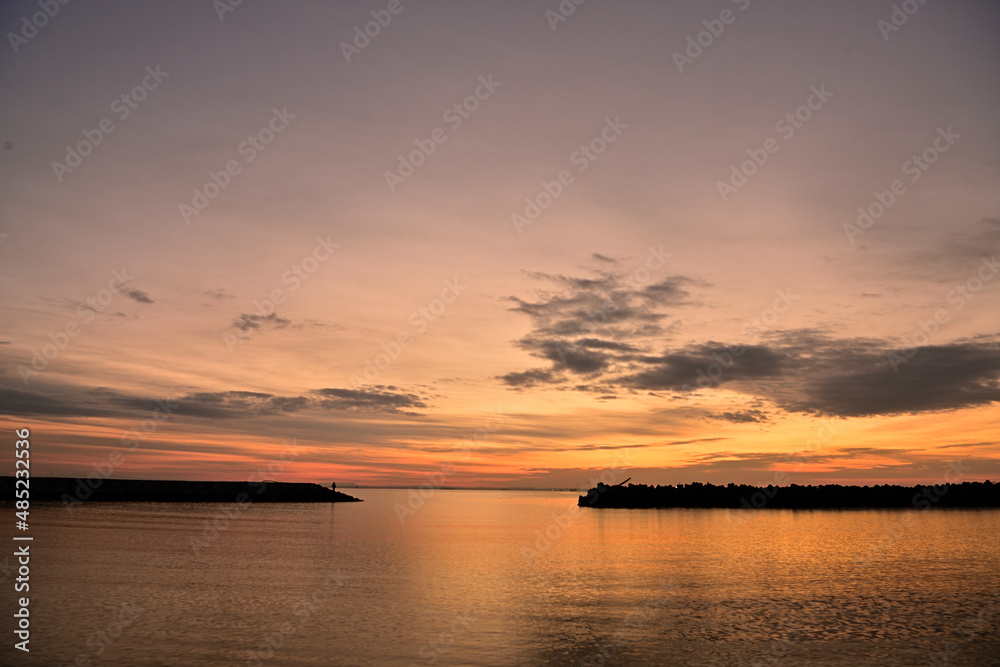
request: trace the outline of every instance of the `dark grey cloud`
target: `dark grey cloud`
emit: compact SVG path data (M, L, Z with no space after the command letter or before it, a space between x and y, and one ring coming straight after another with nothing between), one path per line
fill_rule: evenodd
M654 302L663 305L693 305L701 302L693 298L689 288L693 286L708 287L707 283L682 276L673 276L644 287L641 291L641 295Z
M951 344L916 348L912 357L894 369L890 354L904 360L903 351L888 349L862 351L847 349L832 359L819 362L803 360L803 372L819 371L806 378L801 397L784 400L789 409L848 417L950 410L984 405L1000 400L1000 344L978 342L958 342Z
M739 411L728 411L720 413L716 415L711 415L712 418L724 421L728 421L734 423L760 423L769 421L767 414L761 410L753 409Z
M593 253L592 258L598 261L617 265L618 261L610 257L603 255L599 253Z
M538 339L526 338L518 342L518 346L528 351L534 356L549 360L552 364L552 370L556 372L566 370L578 374L591 374L602 370L608 365L609 355L580 342L555 339Z
M955 280L963 282L977 273L984 258L994 260L1000 249L1000 223L998 218L984 218L970 225L960 225L909 252L899 254L895 260L898 270L904 275L934 283L948 282Z
M282 414L298 411L309 407L309 400L304 397L282 397L267 393L242 391L227 391L223 392L198 392L186 395L176 400L178 413L197 417L223 419Z
M584 348L595 349L601 349L621 351L637 351L640 349L629 344L592 338L586 338L575 341L577 345Z
M541 384L555 384L560 382L564 379L562 375L556 373L550 370L542 369L532 369L532 370L521 372L513 372L506 374L500 378L503 383L516 388L529 388Z
M760 345L746 346L727 346L721 343L710 342L668 352L658 357L642 357L638 359L648 369L638 373L621 377L617 383L630 388L653 390L680 390L685 391L704 386L716 386L724 383L778 377L788 368L790 361L786 352Z
M418 394L395 391L396 387L376 385L371 388L359 389L350 389L328 388L314 390L312 393L319 397L318 405L323 408L331 410L341 410L353 412L374 412L402 414L413 416L418 415L413 409L425 408L428 406Z
M592 277L579 277L528 271L529 276L552 286L537 290L533 300L513 296L508 298L510 310L529 316L534 330L514 344L533 356L550 362L550 368L511 372L498 378L508 386L524 388L540 384L558 384L565 380L564 373L587 377L620 369L637 355L652 353L651 340L661 344L673 326L665 324L668 315L664 307L679 307L699 302L690 290L706 283L682 276L670 276L651 282L640 283L632 276L617 272L594 271Z
M127 289L122 291L125 296L137 302L147 304L154 303L153 299L150 298L147 292L139 289Z
M216 300L221 300L234 299L237 297L235 295L228 293L225 289L221 288L216 288L218 289L204 291L201 293Z
M212 419L243 419L261 416L279 416L311 410L417 415L414 410L428 407L418 394L402 391L395 387L376 386L371 388L353 389L325 388L311 391L308 395L282 396L269 393L234 390L217 392L195 392L167 398L129 395L107 388L85 388L49 385L41 392L0 385L0 414L16 416L85 417L115 417L133 419L146 418L158 405L164 411L181 416Z
M535 336L580 336L594 333L612 339L624 335L630 336L663 334L659 323L668 315L658 309L665 305L677 305L690 301L690 294L685 286L698 284L693 280L678 276L665 279L653 284L640 284L625 274L596 271L594 277L582 278L528 271L529 276L556 285L556 290L538 290L536 300L531 301L515 297L508 297L513 304L510 310L528 315L533 320Z
M965 448L986 448L984 447L997 448L1000 452L1000 443L993 441L988 442L960 443L936 446L936 449Z
M753 346L713 341L663 347L668 338L659 322L666 314L656 306L692 304L687 287L701 285L697 280L675 276L638 288L628 286L616 275L598 272L595 278L578 279L560 275L534 274L562 287L531 302L514 297L512 310L529 316L535 327L514 345L547 362L546 367L510 372L498 378L506 385L520 389L543 386L594 392L605 397L639 391L691 392L722 387L761 399L786 411L842 417L861 417L956 410L1000 402L1000 337L990 336L899 351L890 341L873 338L835 338L828 330L810 329L768 332ZM754 423L768 419L762 410L734 410L710 416L736 423Z
M988 404L1000 400L1000 344L988 341L961 341L945 345L927 346L907 351L895 350L888 342L868 339L837 340L806 332L797 342L792 334L784 333L768 344L743 348L745 352L738 356L731 353L740 349L736 346L719 350L706 357L710 346L668 354L652 370L620 379L619 384L651 389L709 388L725 385L729 388L770 401L788 411L846 417L858 417L953 410Z
M9 387L0 387L0 414L15 416L83 417L96 417L115 416L116 411L91 398L85 391L71 398L57 395L53 396L39 392Z
M283 328L291 325L291 321L287 319L279 317L275 312L265 316L255 313L241 314L234 320L232 326L242 332L246 332L257 331L263 329L265 325L275 328Z

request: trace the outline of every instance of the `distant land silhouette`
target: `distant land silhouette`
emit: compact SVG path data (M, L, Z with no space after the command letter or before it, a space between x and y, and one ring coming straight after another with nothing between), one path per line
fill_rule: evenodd
M1000 507L1000 485L986 481L934 486L899 486L891 485L857 486L828 485L806 486L799 485L758 487L731 483L725 486L698 483L658 486L635 484L610 486L600 483L579 498L578 506L600 508L723 508L746 509L829 509L862 508L983 508Z
M259 502L275 503L360 502L362 500L314 483L277 482L266 480L254 482L202 481L184 481L62 478L54 477L30 477L30 500L35 501L61 501L73 504L80 502ZM0 477L0 498L11 502L15 497L15 477Z

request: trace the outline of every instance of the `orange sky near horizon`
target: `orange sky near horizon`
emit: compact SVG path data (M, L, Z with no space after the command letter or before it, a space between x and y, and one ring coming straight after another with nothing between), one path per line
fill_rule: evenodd
M0 156L0 431L32 430L32 475L240 480L265 471L272 479L399 486L581 488L603 473L641 483L772 483L779 471L795 483L935 483L958 460L965 480L1000 480L1000 264L1000 126L1000 9L970 0L924 5L900 30L885 32L888 9L858 1L829 5L739 2L671 7L649 2L584 5L556 24L538 3L410 3L357 54L342 46L372 17L363 6L244 4L222 18L200 2L71 5L0 63L4 118ZM677 57L726 7L735 17L697 56ZM3 25L16 26L33 4L13 2L0 12ZM0 472L13 472L13 456L0 459Z

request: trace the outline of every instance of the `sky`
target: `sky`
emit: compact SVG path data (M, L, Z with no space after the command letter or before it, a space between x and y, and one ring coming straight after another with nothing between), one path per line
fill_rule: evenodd
M414 486L584 488L598 479L647 483L932 483L1000 479L1000 266L1000 6L983 0L944 2L557 2L217 2L3 3L0 53L0 422L8 440L30 429L33 475L171 479L250 479Z

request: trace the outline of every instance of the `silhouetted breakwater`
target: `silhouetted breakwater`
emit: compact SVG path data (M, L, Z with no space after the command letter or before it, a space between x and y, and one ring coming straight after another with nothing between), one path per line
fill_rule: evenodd
M630 484L626 486L609 486L600 483L578 499L578 506L583 507L608 508L693 508L794 509L893 508L967 508L1000 507L1000 485L988 481L934 486L895 486L891 485L859 486L826 485L810 486L797 485L760 487L731 484L725 486L697 483L673 486L652 486L641 484Z
M70 503L95 501L112 502L237 502L242 498L254 502L361 502L359 499L317 484L266 481L250 482L135 480L113 479L88 479L41 477L30 477L30 501L62 501ZM0 477L0 499L11 502L15 497L15 477Z

